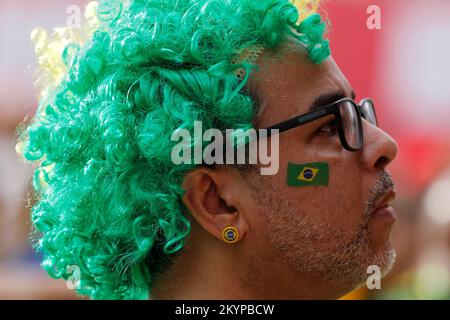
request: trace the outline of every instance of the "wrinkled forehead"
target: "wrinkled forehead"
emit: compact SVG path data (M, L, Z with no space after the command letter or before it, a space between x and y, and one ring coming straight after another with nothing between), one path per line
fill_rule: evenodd
M258 127L268 126L305 112L316 97L325 93L340 91L351 97L352 90L347 80L331 56L320 64L314 64L309 58L306 50L302 44L294 41L289 41L276 50L267 50L256 60L260 70L254 72L249 80L249 87L253 93L257 93L260 106L256 120Z

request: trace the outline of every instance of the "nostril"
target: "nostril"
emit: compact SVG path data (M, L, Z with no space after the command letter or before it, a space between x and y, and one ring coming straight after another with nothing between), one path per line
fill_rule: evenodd
M390 159L384 156L383 156L379 158L378 159L374 165L377 170L384 170L387 165L390 161Z

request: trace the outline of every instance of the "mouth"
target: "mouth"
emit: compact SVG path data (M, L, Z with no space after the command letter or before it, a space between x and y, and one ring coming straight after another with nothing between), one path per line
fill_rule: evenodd
M372 216L379 218L390 220L394 222L398 220L398 217L395 210L391 205L391 203L395 200L396 194L394 190L393 189L389 189L381 198L379 202L377 204L373 212L372 211Z

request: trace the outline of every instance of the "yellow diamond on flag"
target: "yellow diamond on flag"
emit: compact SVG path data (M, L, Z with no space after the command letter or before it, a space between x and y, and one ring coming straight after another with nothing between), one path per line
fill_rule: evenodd
M301 181L305 181L309 182L313 181L319 171L319 169L311 167L304 167L303 169L298 176L297 179Z

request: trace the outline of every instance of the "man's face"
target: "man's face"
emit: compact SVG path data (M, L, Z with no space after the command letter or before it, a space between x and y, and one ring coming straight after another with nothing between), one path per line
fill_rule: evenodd
M391 247L389 240L395 217L374 210L393 198L393 184L385 168L397 155L397 144L385 132L363 120L364 145L360 151L352 152L345 150L341 144L336 128L331 125L332 115L279 134L279 156L280 168L278 174L271 176L259 176L256 171L251 173L248 180L255 191L258 209L251 222L257 230L253 235L255 242L263 245L255 251L269 257L274 254L278 259L269 259L274 263L287 265L289 271L322 280L334 286L349 290L366 280L368 265L378 265L383 273L389 270L395 258L395 253ZM332 58L328 59L318 66L310 62L303 48L291 42L278 56L266 52L258 61L260 69L250 80L251 87L258 90L265 105L256 120L256 128L264 128L307 112L310 107L315 104L326 105L344 97L353 97L352 88ZM314 162L325 162L329 164L329 186L292 187L287 184L287 162L299 164Z

